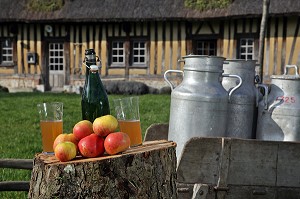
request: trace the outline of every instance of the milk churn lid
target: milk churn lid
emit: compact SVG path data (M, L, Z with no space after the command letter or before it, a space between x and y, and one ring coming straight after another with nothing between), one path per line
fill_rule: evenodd
M182 60L185 62L184 69L185 70L206 71L209 72L223 72L223 61L226 59L223 57L217 56L199 55L195 55L191 54L189 55L181 57L185 60Z
M99 70L99 67L96 65L91 65L90 68L91 71L95 71Z

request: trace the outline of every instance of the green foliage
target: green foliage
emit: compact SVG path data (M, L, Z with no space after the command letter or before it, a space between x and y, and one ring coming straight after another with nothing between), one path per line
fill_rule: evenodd
M209 10L219 8L225 8L232 3L233 0L185 0L185 6L189 8L192 8L197 9L201 11Z
M0 158L34 158L34 154L42 152L41 140L41 136L39 124L39 118L36 105L40 102L60 101L64 103L63 129L64 133L71 133L73 128L74 124L81 120L81 96L76 94L56 93L6 93L0 92L0 109L2 114L0 114ZM143 134L150 125L154 123L166 123L169 119L170 95L140 95L140 115ZM27 170L0 169L0 181L17 180L30 180L31 172ZM26 192L0 192L0 198L27 198ZM111 114L114 115L112 104L112 100L123 96L109 95Z
M30 0L28 4L29 9L36 11L47 12L49 12L61 9L62 8L64 4L64 0Z

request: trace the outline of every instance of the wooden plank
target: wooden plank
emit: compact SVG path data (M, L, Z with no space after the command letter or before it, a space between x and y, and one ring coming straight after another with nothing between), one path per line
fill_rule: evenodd
M70 48L70 58L69 56L70 62L70 74L73 75L74 73L74 68L77 67L73 64L75 64L74 55L75 57L74 53L75 47L74 49L75 45L74 47L75 37L74 27L72 24L70 27L70 44L69 42Z
M277 199L276 194L276 188L274 187L270 187L252 186L244 186L232 185L234 186L229 186L229 191L227 192L226 199L228 198L231 199Z
M91 25L87 28L89 28L89 41L87 41L88 45L88 48L91 49L91 48L95 49L94 42L94 36L93 32L94 28L93 25ZM96 54L97 56L99 55L97 54Z
M162 35L163 33L162 26L162 22L158 22L157 32L158 36L157 45L157 74L161 74L162 72L162 64L164 52L163 45L163 39Z
M97 25L95 27L95 50L96 56L98 56L101 61L101 56L100 52L101 54L100 43L100 37L99 39L100 31L100 27L101 26ZM96 63L100 65L101 64L103 63Z
M155 60L156 55L155 44L156 46L155 37L155 24L154 22L150 22L150 27L151 25L150 32L150 74L154 74L155 72L155 63L156 65Z
M230 164L229 171L228 180L228 184L237 185L256 185L275 186L276 182L276 169L277 157L278 145L271 142L264 141L250 140L235 139L231 144Z
M286 41L286 48L285 65L291 64L292 59L291 58L293 39L294 41L294 35L296 28L295 23L296 25L297 19L293 17L292 17L287 20L287 27L286 32L287 30Z
M229 53L226 58L230 59L234 59L235 58L233 54L233 53L236 49L234 47L234 40L235 42L234 37L235 32L234 27L234 21L232 21L228 24L230 25L229 29L230 27L229 43Z
M81 34L82 39L81 52L81 64L85 58L85 50L88 49L88 43L86 37L87 39L86 34L87 27L88 26L84 25L83 24L81 32L78 34ZM86 65L85 67L82 63L82 68L83 74L86 74Z
M226 58L228 58L229 53L230 41L229 29L230 29L229 25L230 25L228 21L225 21L224 24L224 32L223 47L223 54L222 56Z
M191 139L185 144L185 148L183 150L182 155L179 162L177 170L177 182L184 183L194 183L217 184L219 177L220 156L222 149L222 138L214 138L214 139L202 137L196 137Z
M37 56L37 65L36 63L37 69L37 74L41 74L42 70L42 59L41 59L43 54L42 52L42 48L41 33L40 35L41 30L41 26L39 23L37 26L37 37L36 46L37 50L36 48Z
M171 39L170 34L174 34L173 30L171 30L170 23L172 22L166 22L165 32L166 36L165 47L165 56L164 61L163 72L172 68L173 64L171 61L171 58L173 54L171 54L170 50L172 50Z
M22 169L26 169L31 170L33 166L33 159L0 159L0 168L7 168Z
M268 72L269 76L273 75L274 73L274 69L275 65L274 62L275 56L274 58L275 54L274 52L275 50L275 20L273 19L269 19L271 20L267 23L270 23L270 30L269 47L269 70Z
M29 191L30 183L29 181L9 181L5 182L0 182L0 191Z
M32 24L30 24L29 27L29 33L30 31L29 40L29 52L36 52L35 44L35 40L34 36L35 26ZM35 74L36 70L35 69L35 64L29 64L30 74ZM26 58L27 60L27 56L26 54Z
M292 54L293 52L291 64L293 64L298 65L300 62L300 35L299 25L300 21L299 23L299 17L297 23L295 23L295 25L296 27L298 23L298 31L297 29L298 33L296 35L295 33L294 42L294 52L293 50Z
M186 55L187 55L187 51L186 50L187 46L186 41L186 34L185 30L186 28L183 22L181 22L181 30L180 28L181 34L180 32L181 37L180 39L181 45L181 49L180 53L177 58L178 61L181 57L182 57ZM177 61L176 65L177 63L177 69L182 70L183 70L184 63L180 62L179 64Z
M282 52L283 44L283 33L282 35L283 31L283 21L281 17L278 21L278 26L277 33L278 31L277 44L276 60L276 64L275 73L277 75L281 75L282 67L281 65L282 61L282 56L283 50Z
M101 44L101 56L100 56L102 63L101 74L103 75L107 75L107 68L108 62L107 57L108 59L107 50L107 43L106 28L108 27L103 25L102 28L102 35L100 46Z
M179 26L178 28L178 23L173 23L173 28L172 32L173 36L172 45L172 61L171 63L172 69L177 69L177 63L179 50L178 52L178 32Z
M279 142L278 154L277 173L277 177L276 186L281 187L296 187L300 188L300 143L296 142Z
M27 66L29 66L27 62L27 54L28 50L27 49L29 44L28 41L28 36L27 31L28 27L29 26L25 25L23 27L23 45L25 46L22 46L23 52L22 50L23 58L24 66L25 70L24 72L25 74L29 74L30 70L29 72L29 67Z
M23 73L22 60L22 46L21 33L16 37L18 37L17 42L17 60L18 70L18 74L22 74ZM22 25L18 25L18 29L21 30L22 30Z

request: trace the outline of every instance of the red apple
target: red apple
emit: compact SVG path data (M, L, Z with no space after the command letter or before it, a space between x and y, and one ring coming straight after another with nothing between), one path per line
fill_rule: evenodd
M56 158L63 162L69 161L75 158L77 153L77 146L72 142L66 141L68 142L63 142L58 144L55 148L54 151Z
M113 132L118 128L118 121L114 116L110 115L104 115L106 116L99 117L94 120L93 125L93 129L94 133L100 136L104 137Z
M80 152L83 157L95 157L103 155L105 150L104 149L104 139L101 137L95 134L91 134L83 138L79 141L78 146Z
M73 129L73 133L74 135L78 141L87 136L93 133L93 125L90 121L86 120L83 120L79 122L74 125Z
M130 140L129 136L125 133L121 132L113 132L115 133L111 133L105 138L104 145L105 150L108 154L113 155L126 150L130 147Z
M75 144L77 148L78 141L74 135L75 134L69 133L71 134L61 134L57 136L53 144L53 150L54 150L56 146L60 143L64 142L69 141Z

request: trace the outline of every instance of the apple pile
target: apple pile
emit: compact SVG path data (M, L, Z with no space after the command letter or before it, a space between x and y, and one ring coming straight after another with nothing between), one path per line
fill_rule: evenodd
M124 151L130 147L130 140L129 136L125 133L121 132L115 132L118 127L118 121L114 116L110 115L106 115L101 117L96 118L93 123L87 120L82 120L75 124L73 128L73 132L69 134L61 134L54 140L53 147L56 158L63 162L73 160L78 153L83 157L90 158L102 156L105 152L109 155L113 155Z

